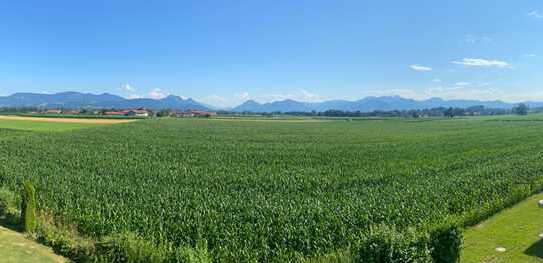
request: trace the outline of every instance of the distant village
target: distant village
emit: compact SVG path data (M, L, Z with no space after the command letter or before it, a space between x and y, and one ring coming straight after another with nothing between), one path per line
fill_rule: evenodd
M178 111L174 110L162 110L158 111L154 110L150 110L143 108L139 108L135 109L111 110L83 109L79 110L65 109L48 109L43 111L37 112L31 112L34 114L41 114L50 115L54 114L71 115L80 115L78 114L95 115L118 117L176 117L180 118L201 117L209 118L210 117L216 117L218 113L209 111L195 110Z

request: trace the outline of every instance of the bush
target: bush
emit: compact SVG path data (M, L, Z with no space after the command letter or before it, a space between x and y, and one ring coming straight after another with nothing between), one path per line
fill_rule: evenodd
M94 241L81 235L76 229L76 227L65 222L59 218L56 220L49 214L42 212L38 212L37 219L36 234L35 236L38 242L53 248L56 253L62 255L75 261L76 262L90 262L95 254Z
M20 196L10 191L6 188L0 188L0 215L2 218L3 223L15 226L20 224L20 212L18 208L20 203Z
M110 262L127 262L134 263L139 262L143 263L150 262L163 262L165 259L165 253L156 247L153 243L142 238L132 233L127 232L125 233L108 235L101 241L96 243L96 251L99 261Z
M463 240L462 233L460 229L454 225L449 226L440 227L430 232L430 239L432 250L432 258L435 263L451 263L458 262L460 257L460 252L462 248Z
M212 263L211 257L207 250L207 243L205 240L197 241L196 248L186 247L179 247L175 249L170 257L169 256L168 262L197 263Z
M349 248L345 250L340 250L323 255L316 256L308 258L303 258L299 260L298 259L299 263L352 263L353 261L353 256Z
M197 242L196 247L174 247L168 244L159 244L157 245L153 242L146 240L134 233L126 232L121 234L113 234L104 238L101 242L96 243L96 257L93 261L104 262L116 262L145 263L149 262L188 263L211 263L212 261L207 249L207 244L204 240Z
M363 237L354 250L353 262L376 263L388 263L433 262L428 245L428 236L417 234L417 232L411 229L403 233L398 232L394 229L384 226L379 226L371 229L369 235Z
M22 227L23 231L28 232L34 232L36 225L36 197L34 188L30 181L25 181L23 185L22 198L21 213Z

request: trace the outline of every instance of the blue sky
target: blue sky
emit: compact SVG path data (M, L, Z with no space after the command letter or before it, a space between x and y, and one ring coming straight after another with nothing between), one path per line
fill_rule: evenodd
M331 99L357 99L371 95L398 95L419 99L436 96L446 98L500 99L508 101L543 100L543 1L498 1L494 0L418 1L303 0L169 1L108 0L80 1L29 1L4 2L0 8L0 94L7 95L16 92L44 92L77 91L97 93L107 92L129 97L160 97L170 94L193 98L219 106L232 106L250 98L263 102L289 98L307 101Z

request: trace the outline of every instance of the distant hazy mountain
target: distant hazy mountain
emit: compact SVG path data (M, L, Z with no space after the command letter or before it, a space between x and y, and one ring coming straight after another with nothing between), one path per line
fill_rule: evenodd
M175 109L184 110L188 109L209 110L207 106L191 99L182 99L181 97L171 96L161 99L126 99L122 97L106 93L97 95L88 93L68 92L61 92L63 93L49 94L23 93L16 93L10 96L0 97L0 107L22 107L27 106L51 108L65 108L69 109L90 107L91 108L116 108L120 109L131 108L138 108L142 107L150 109Z
M332 100L320 102L301 102L290 99L262 104L252 100L247 101L231 110L237 112L306 112L315 111L320 112L328 110L357 111L363 112L420 109L442 107L455 107L466 108L472 106L480 105L490 108L511 108L516 104L499 101L459 100L444 100L440 98L432 98L425 100L417 100L404 98L397 96L383 96L381 97L367 97L356 101L338 100ZM17 93L0 98L0 107L14 107L33 106L51 108L113 108L122 109L143 107L150 109L174 109L185 110L189 109L206 110L220 109L220 108L198 102L192 99L185 99L173 95L160 99L150 99L146 98L136 99L129 99L106 93L97 95L88 93L70 92L64 92L55 94ZM543 107L543 102L524 102L531 107Z
M151 99L147 98L133 99L125 99L121 101L99 103L91 105L92 107L107 108L139 108L141 107L149 109L172 109L185 110L189 109L200 110L210 110L210 108L201 103L195 101L190 98L186 99L176 96L171 95L167 97L162 99Z
M16 93L12 95L4 97L0 97L0 106L18 107L27 106L59 107L70 108L78 108L83 105L92 105L97 103L110 102L116 102L124 100L124 98L114 95L106 93L97 95L88 93L68 92L61 92L63 93L49 94L23 93Z
M466 108L472 106L481 105L490 108L500 108L502 109L511 108L516 104L499 101L458 100L444 100L440 98L432 98L425 100L417 100L404 98L397 96L383 96L381 97L367 97L356 101L338 100L334 100L312 103L300 102L292 100L286 100L261 104L251 100L244 103L232 109L233 111L240 112L290 112L295 111L302 112L334 110L367 112L378 111L405 110L444 107L455 107ZM531 102L527 104L532 107L542 106L543 103Z

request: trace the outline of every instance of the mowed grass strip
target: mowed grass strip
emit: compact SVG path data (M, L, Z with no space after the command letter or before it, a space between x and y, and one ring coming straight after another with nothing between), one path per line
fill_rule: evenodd
M54 254L51 249L27 239L21 234L0 226L0 262L9 263L32 263L37 262L44 263L48 263L69 262L64 258Z
M543 231L543 208L538 207L537 201L543 198L543 194L538 194L509 209L507 209L487 220L467 230L464 236L464 247L461 262L471 263L486 262L498 263L501 262L543 262L543 240L539 236ZM498 252L496 248L505 248L505 252Z
M57 131L70 130L91 127L99 125L107 125L131 122L136 121L134 120L101 119L88 119L66 118L46 118L32 117L10 116L0 116L0 129L14 129L18 130L41 131Z

